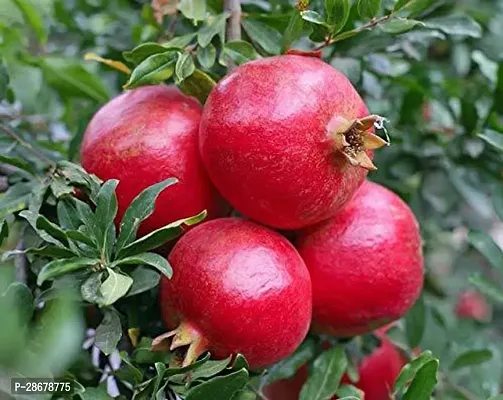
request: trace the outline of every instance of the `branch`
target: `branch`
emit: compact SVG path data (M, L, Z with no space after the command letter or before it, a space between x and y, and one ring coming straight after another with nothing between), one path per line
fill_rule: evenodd
M240 40L241 38L241 20L242 12L241 7L240 0L224 0L224 11L230 14L230 15L227 21L226 32L226 37L227 41ZM234 69L236 65L234 63L230 63L230 69Z
M18 134L8 127L0 123L0 130L2 131L22 146L28 150L40 160L52 166L56 166L55 165L54 161L49 158L30 144L20 137Z

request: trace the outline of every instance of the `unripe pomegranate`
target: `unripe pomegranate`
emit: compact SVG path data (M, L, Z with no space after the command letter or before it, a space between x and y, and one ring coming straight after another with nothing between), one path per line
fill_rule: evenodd
M200 128L200 146L202 157L211 179L226 199L239 211L250 218L275 228L290 229L305 227L331 217L348 201L365 179L368 170L376 169L371 160L373 154L371 150L383 146L387 142L372 133L374 125L383 120L377 116L370 116L367 107L347 78L340 72L318 58L290 54L262 59L244 64L222 79L211 93L205 105Z
M418 224L411 210L396 194L381 186L367 181L360 189L350 203L333 218L300 232L297 242L297 247L310 272L313 288L313 321L312 326L314 331L343 337L364 334L402 317L412 306L421 292L423 280L423 265L422 244Z
M234 218L222 218L202 224L185 234L175 246L168 257L174 271L172 279L162 278L160 298L163 320L172 331L154 340L154 349L161 349L172 338L170 349L189 346L183 365L187 365L205 351L210 351L215 358L223 358L235 353L243 354L253 369L273 364L293 352L303 340L309 328L312 306L310 277L304 263L293 246L279 234L252 222Z
M206 209L210 219L221 214L222 202L207 176L200 158L198 148L198 131L202 108L195 99L184 95L175 87L159 85L142 87L121 94L102 107L92 119L86 130L82 146L82 165L89 172L104 180L115 178L120 180L116 193L118 198L118 222L134 198L143 190L154 184L171 177L177 177L179 182L163 191L157 200L154 214L141 224L138 234L143 235L162 227L176 220L197 214Z
M457 316L461 318L472 319L478 321L488 321L491 317L492 311L490 306L487 302L483 295L476 291L470 290L462 292L459 296L458 301L455 307L455 311Z

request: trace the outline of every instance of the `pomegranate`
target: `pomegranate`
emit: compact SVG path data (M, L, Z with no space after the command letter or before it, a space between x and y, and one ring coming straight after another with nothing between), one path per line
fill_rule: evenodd
M215 358L223 358L236 353L244 354L252 370L272 364L293 352L303 340L309 328L312 303L311 285L308 271L294 247L279 234L252 222L234 218L223 218L201 224L185 234L174 247L169 257L174 273L171 280L162 279L160 297L163 320L171 331L155 339L153 349L164 349L171 339L170 349L189 345L183 365L187 365L204 352L209 350Z
M411 308L421 292L423 280L423 265L422 244L418 224L411 210L396 194L377 184L366 182L358 191L352 201L333 218L300 232L296 244L310 272L313 288L313 318L312 327L314 331L344 337L364 334L400 318Z
M304 227L331 217L348 201L363 182L369 170L375 169L372 150L387 144L384 140L373 134L374 126L382 122L382 117L370 115L364 102L344 75L318 58L289 54L246 63L233 71L213 89L204 108L200 130L200 149L204 163L213 182L223 195L238 211L252 219L275 228L292 229Z
M381 340L381 345L370 354L364 357L358 367L359 375L359 381L355 383L350 381L346 374L342 379L342 383L351 384L363 391L365 400L390 400L389 394L391 389L403 366L407 363L406 359L396 347L386 337L384 331L377 331L376 334ZM298 370L295 376L289 379L277 381L264 388L264 393L268 400L298 400L303 385L308 377L308 373L307 364Z
M185 96L175 87L160 85L143 87L122 93L101 108L92 119L85 133L81 151L83 168L104 180L115 178L120 181L116 191L118 199L118 214L117 221L120 221L125 211L134 198L143 190L152 185L170 177L177 177L179 182L162 192L157 201L154 213L140 225L139 234L144 235L179 219L195 215L206 209L208 213L208 218L219 216L223 209L222 201L209 180L199 156L197 135L202 109L199 103L193 98Z
M467 290L460 294L455 308L455 312L458 317L462 318L471 319L482 322L487 321L491 318L492 311L490 306L487 302L483 295L476 291L471 290Z

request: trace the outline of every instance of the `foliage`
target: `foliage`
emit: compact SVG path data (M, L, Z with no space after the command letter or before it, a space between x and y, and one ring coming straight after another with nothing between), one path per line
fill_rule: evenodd
M169 81L204 102L210 90L234 65L296 49L321 52L325 60L346 74L364 97L372 112L388 118L392 146L376 154L378 172L369 176L400 194L412 206L422 228L427 270L423 297L388 335L410 358L392 389L398 399L485 399L500 393L502 373L501 314L503 275L502 229L503 209L502 161L503 143L503 6L497 0L362 0L242 1L242 38L228 37L225 32L231 17L220 0L143 1L137 0L5 0L0 3L0 188L0 243L2 247L0 286L0 376L58 376L73 381L74 395L84 399L102 399L121 393L122 398L151 399L173 398L175 393L185 399L246 400L260 398L264 384L293 376L299 367L309 362L310 376L302 390L301 399L326 399L336 393L349 399L360 394L350 385L340 385L342 374L354 375L354 362L376 346L373 335L337 342L327 351L322 345L327 338L310 335L294 355L263 372L248 370L245 358L213 360L207 355L188 367L178 368L176 353L150 351L151 339L163 331L155 298L161 273L170 278L172 268L154 249L181 234L185 226L201 221L205 213L175 222L143 238L135 238L139 224L151 214L158 194L176 184L174 178L154 185L137 197L125 214L116 233L116 180L102 182L77 166L79 145L90 116L120 90ZM472 286L483 292L494 305L491 324L458 319L453 312L458 293ZM0 391L9 392L10 382L1 378ZM83 312L89 335L84 339Z

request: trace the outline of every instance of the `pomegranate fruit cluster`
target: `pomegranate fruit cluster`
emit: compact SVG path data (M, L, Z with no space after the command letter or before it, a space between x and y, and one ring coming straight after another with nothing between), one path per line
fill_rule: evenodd
M207 351L219 359L240 352L246 357L252 369L266 367L291 354L303 340L310 328L317 333L346 337L368 333L402 317L411 307L420 294L423 278L423 260L418 223L408 206L392 191L366 180L368 172L374 170L373 151L387 143L373 132L383 119L370 113L360 96L344 75L318 58L295 55L284 55L246 63L236 69L218 83L203 106L174 87L162 85L143 87L123 93L100 109L89 123L82 146L82 163L85 169L103 179L120 179L117 192L119 206L118 221L134 197L147 187L169 177L177 177L179 183L162 193L157 200L154 214L142 223L139 234L144 235L173 221L208 210L208 220L185 233L167 256L175 272L171 280L163 277L160 292L162 316L170 331L154 340L154 348L185 348L185 366ZM276 230L295 232L293 244ZM382 369L368 365L381 362L367 360L361 365L364 370ZM392 345L385 342L379 354L393 353ZM244 218L228 218L230 208L237 210ZM401 361L397 359L389 368L394 370Z

